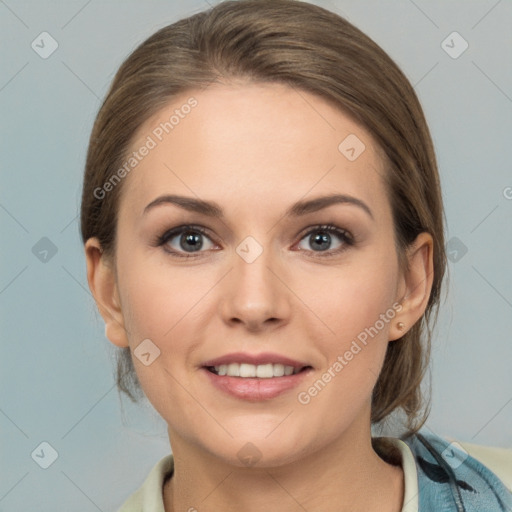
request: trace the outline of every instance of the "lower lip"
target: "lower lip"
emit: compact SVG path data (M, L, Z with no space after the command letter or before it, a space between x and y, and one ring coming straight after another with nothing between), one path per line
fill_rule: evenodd
M292 375L288 376L268 378L243 378L217 375L204 368L202 369L215 387L228 394L237 398L252 401L260 401L272 399L294 388L309 374L312 369L308 369Z

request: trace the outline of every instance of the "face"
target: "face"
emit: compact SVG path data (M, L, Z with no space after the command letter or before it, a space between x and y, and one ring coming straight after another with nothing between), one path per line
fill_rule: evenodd
M401 280L395 248L391 210L383 181L384 159L368 132L329 103L314 95L276 84L213 85L203 91L192 91L178 98L143 125L134 140L131 150L146 154L125 179L120 202L115 263L117 292L127 337L117 345L130 345L137 374L147 397L168 424L171 443L187 445L240 466L248 454L271 466L291 462L361 432L369 436L371 394L381 368L388 342L400 336L393 331L400 310ZM341 201L319 200L339 194Z

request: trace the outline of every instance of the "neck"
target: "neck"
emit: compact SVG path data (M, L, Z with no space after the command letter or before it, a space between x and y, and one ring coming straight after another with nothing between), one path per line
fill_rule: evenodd
M164 486L164 504L166 512L203 510L229 512L243 510L249 512L265 509L286 512L301 510L329 512L399 512L402 508L404 489L402 468L389 464L379 457L372 447L370 430L353 436L344 436L322 449L297 461L277 467L261 467L241 468L227 463L223 460L197 449L175 434L171 436L174 458L174 473Z

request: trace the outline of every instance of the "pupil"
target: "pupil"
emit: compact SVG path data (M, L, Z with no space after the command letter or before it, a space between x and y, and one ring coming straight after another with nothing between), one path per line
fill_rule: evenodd
M327 242L327 245L330 241L330 235L328 234L317 234L313 236L313 244L311 245L319 244L323 242ZM321 250L326 250L327 248L326 246L320 247L316 247Z
M202 242L200 239L200 234L190 232L183 235L180 245L184 250L192 248L193 251L196 251L202 248ZM184 245L186 244L191 244L188 246Z

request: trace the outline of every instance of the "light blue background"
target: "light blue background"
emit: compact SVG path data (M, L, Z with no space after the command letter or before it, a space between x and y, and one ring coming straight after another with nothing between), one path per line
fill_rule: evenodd
M81 180L89 134L99 105L118 66L137 44L162 26L209 7L205 1L39 1L0 0L1 68L0 84L1 154L0 225L2 230L0 285L2 340L0 407L1 455L0 512L29 511L112 511L138 487L156 461L169 451L166 427L149 405L135 406L117 397L112 370L113 348L104 336L103 324L87 288L84 257L77 229ZM417 1L343 1L315 2L343 15L377 41L399 64L416 88L432 130L439 161L448 225L447 241L457 236L469 251L456 263L450 261L451 290L442 310L433 350L433 408L427 427L439 434L475 443L512 447L512 268L512 200L504 197L512 184L512 2L491 0ZM56 462L44 471L34 462L30 453L45 440L59 453ZM42 59L30 46L42 31L48 31L60 46L48 59ZM466 52L454 60L441 47L441 42L455 30L470 44ZM49 237L58 252L44 264L31 251L41 237Z

